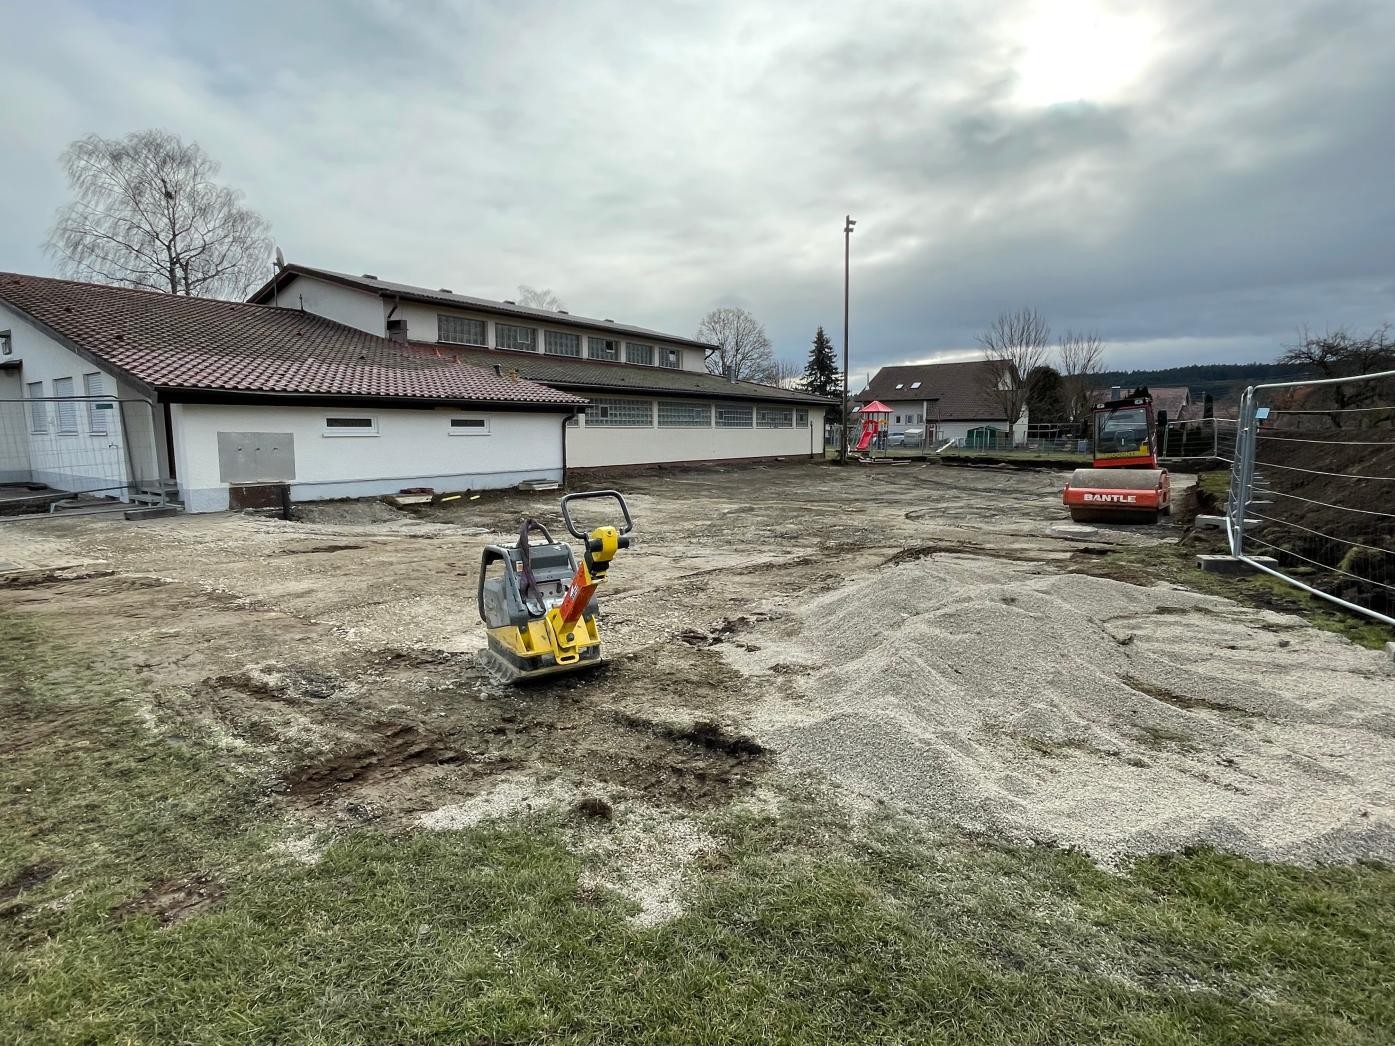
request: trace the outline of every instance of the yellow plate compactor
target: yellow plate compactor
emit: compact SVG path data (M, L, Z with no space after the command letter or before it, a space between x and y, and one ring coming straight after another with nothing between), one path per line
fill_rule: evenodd
M487 630L487 645L475 658L496 681L512 683L594 667L602 663L596 590L604 581L616 551L630 546L633 521L621 493L611 490L565 495L561 500L562 518L569 534L584 541L584 560L579 566L569 543L555 540L544 525L532 519L525 520L514 547L490 545L483 550L478 585L478 609ZM580 500L615 499L624 524L599 526L586 533L577 529L570 507ZM534 533L543 539L535 544Z

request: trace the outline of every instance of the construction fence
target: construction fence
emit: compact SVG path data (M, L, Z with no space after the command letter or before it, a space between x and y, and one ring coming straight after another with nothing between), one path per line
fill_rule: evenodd
M157 441L162 430L157 421L154 404L144 399L122 399L106 396L0 398L0 518L48 511L61 504L100 502L125 503L136 499L147 504L162 501L168 486L162 475Z
M1231 553L1264 571L1352 610L1395 626L1395 370L1355 377L1258 385L1245 390L1238 421L1226 522ZM1272 557L1272 563L1258 561L1258 557Z
M1234 459L1238 424L1236 419L1210 417L1168 422L1160 429L1158 453L1161 458L1173 460L1210 458L1230 464Z

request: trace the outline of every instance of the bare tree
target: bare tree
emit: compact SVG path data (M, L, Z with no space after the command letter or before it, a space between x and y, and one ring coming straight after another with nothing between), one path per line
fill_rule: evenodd
M527 307L556 312L566 309L565 303L549 288L536 288L526 285L518 285L518 293L517 304Z
M1002 312L978 338L983 348L985 362L983 391L990 400L1001 409L1007 420L1009 442L1013 443L1015 426L1027 404L1030 392L1028 377L1045 362L1050 341L1050 328L1045 319L1033 309L1023 308L1012 312Z
M1097 377L1102 371L1105 343L1098 333L1067 330L1059 340L1059 371L1062 377L1067 414L1070 421L1078 423L1088 418L1093 398L1093 391Z
M699 321L696 338L717 346L706 353L707 371L735 381L743 380L772 383L778 379L778 364L763 326L744 308L724 307L712 310Z
M1391 324L1381 324L1368 335L1355 335L1341 327L1320 335L1313 334L1305 327L1299 330L1299 342L1287 347L1277 362L1305 366L1315 371L1323 378L1357 377L1395 369L1395 339L1391 338ZM1345 412L1390 403L1395 392L1395 382L1364 382L1340 383L1318 388L1314 402L1334 409L1329 416L1335 428L1343 428ZM1358 415L1357 423L1391 423L1391 414L1376 412L1364 419Z
M220 167L197 146L163 130L144 130L111 140L92 134L71 143L60 158L74 198L59 210L47 246L63 274L105 283L190 295L241 298L270 275L269 223L242 204L242 193L213 181Z
M776 358L772 383L786 389L794 389L799 387L804 376L804 366L800 363L782 358Z

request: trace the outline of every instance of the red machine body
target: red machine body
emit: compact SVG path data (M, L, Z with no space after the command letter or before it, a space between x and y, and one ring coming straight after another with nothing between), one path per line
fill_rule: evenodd
M1156 523L1160 515L1170 514L1170 479L1166 470L1158 467L1155 413L1151 396L1141 395L1097 404L1092 410L1091 421L1094 451L1092 468L1076 469L1062 492L1062 499L1076 522L1137 522Z

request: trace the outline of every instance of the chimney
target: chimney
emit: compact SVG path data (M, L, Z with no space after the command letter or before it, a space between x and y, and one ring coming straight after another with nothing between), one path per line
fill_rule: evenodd
M495 363L493 367L496 377L502 378L503 372L501 364Z
M388 340L401 344L405 344L408 339L406 319L393 319L387 321L386 327Z

